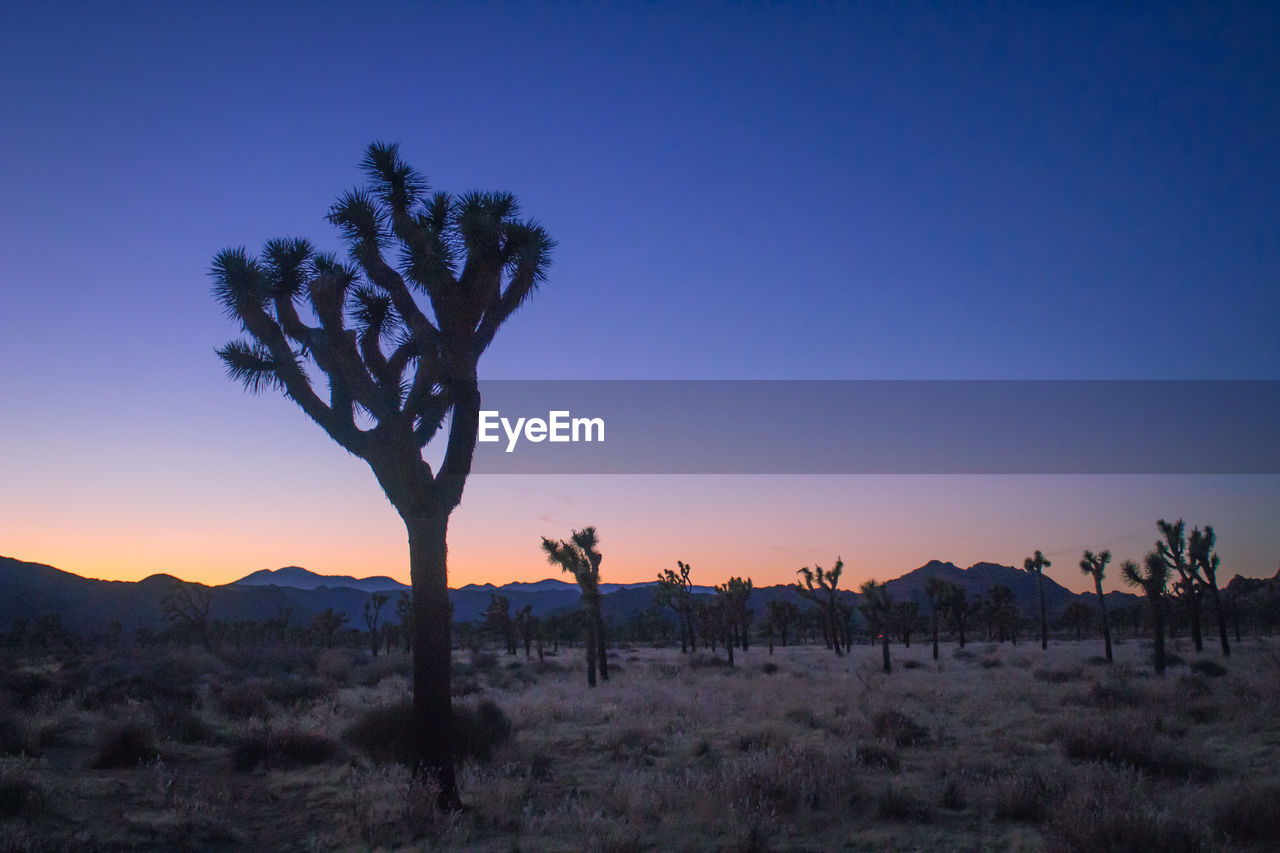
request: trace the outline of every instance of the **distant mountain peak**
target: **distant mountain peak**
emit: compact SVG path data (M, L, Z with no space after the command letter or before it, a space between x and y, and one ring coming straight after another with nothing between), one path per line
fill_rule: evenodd
M264 569L256 571L228 585L251 586L275 586L310 590L324 587L337 588L345 587L367 592L395 590L407 590L407 586L385 576L358 578L348 575L328 575L320 574L298 566L287 566L276 570Z

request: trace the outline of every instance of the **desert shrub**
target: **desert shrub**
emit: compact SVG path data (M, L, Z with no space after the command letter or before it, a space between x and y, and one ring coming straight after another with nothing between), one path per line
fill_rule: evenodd
M976 659L976 655L972 652L965 648L956 648L953 653L953 658L957 660L966 661L971 661Z
M1186 666L1186 661L1180 656L1176 654L1167 652L1165 656L1165 664L1167 668L1173 668L1181 666ZM1151 662L1154 667L1154 657Z
M327 681L338 686L349 686L352 682L354 665L352 656L347 650L339 649L327 649L316 656L315 666L316 674Z
M1201 725L1217 722L1221 717L1221 707L1214 703L1199 701L1194 701L1181 709L1181 716L1191 723Z
M498 664L498 656L490 652L473 649L470 655L470 663L475 672L487 673L497 668Z
M968 802L965 786L961 780L954 775L950 775L943 781L940 803L942 808L953 811L961 811L967 808Z
M772 729L761 729L742 734L738 739L738 748L740 752L748 753L765 750L774 745L780 740Z
M997 778L992 785L991 796L994 813L997 819L1010 820L1036 824L1042 822L1047 818L1050 805L1059 789L1041 773L1018 773Z
M1226 675L1228 671L1224 666L1212 660L1206 659L1202 659L1194 662L1190 665L1190 670L1201 675L1212 678L1220 677Z
M45 698L56 698L60 692L58 683L46 674L21 670L0 673L0 693L6 696L15 705L21 708L28 709L33 707Z
M930 810L928 804L914 793L896 786L889 785L882 789L876 800L877 812L881 818L914 823L925 822L930 819Z
M900 761L896 751L889 745L882 742L871 741L858 744L855 749L856 757L859 763L866 767L884 769L896 772L900 766Z
M980 667L984 669L990 669L999 668L1003 665L1001 659L990 657L986 657L979 660Z
M551 778L554 761L552 757L545 753L540 752L534 755L530 762L529 774L530 778L536 781L545 781Z
M26 777L8 777L0 778L0 819L8 819L20 816L28 820L38 818L46 806L47 796L43 788L33 780Z
M11 756L24 755L35 756L40 754L40 742L37 732L19 715L11 713L2 713L0 717L0 756Z
M891 741L899 748L929 745L931 739L928 729L900 711L892 709L880 713L873 719L873 731L877 737Z
M165 736L184 744L211 743L217 740L217 734L199 713L192 709L182 709L171 716L159 721L160 727Z
M1056 736L1068 757L1081 761L1095 761L1142 771L1153 775L1202 781L1214 776L1213 768L1191 753L1189 744L1174 742L1166 736L1158 735L1141 715L1126 720L1122 719L1070 720L1057 727Z
M1280 837L1280 785L1252 785L1241 783L1223 790L1215 799L1211 820L1214 828L1238 843L1253 843L1262 844L1275 843Z
M925 664L919 661L912 659L910 659L902 663L902 668L908 670L922 669L925 668Z
M269 704L267 698L260 685L254 681L226 688L217 698L218 709L227 717L237 720L246 720L256 717L267 717L269 710Z
M771 662L766 662L761 668L762 672L767 675L771 675L777 673L779 670L778 664Z
M287 707L301 703L314 701L332 696L335 691L335 684L321 678L296 675L286 677L262 680L256 685L268 700Z
M337 750L337 743L319 733L304 731L290 727L274 732L259 731L241 740L232 748L231 761L233 769L240 772L250 771L260 765L274 769L321 764L333 757Z
M1105 683L1097 681L1088 681L1084 695L1081 698L1081 703L1088 706L1108 709L1141 707L1147 703L1147 697L1143 692L1123 682L1117 682Z
M1087 659L1086 664L1093 666L1106 666L1112 663L1104 656L1099 656L1095 655Z
M728 663L727 658L700 651L689 655L688 665L691 669L714 668L723 668L728 667Z
M662 754L658 737L652 730L645 727L629 727L621 731L611 739L610 743L613 759L620 761L627 760L649 765L653 765L653 758Z
M1193 816L1182 810L1165 808L1155 801L1143 780L1125 771L1096 767L1084 774L1085 778L1067 786L1061 796L1051 804L1045 832L1056 842L1049 848L1107 853L1146 853L1157 850L1167 853L1195 853L1216 848Z
M1212 686L1205 676L1198 674L1188 674L1179 677L1177 684L1179 691L1185 696L1192 699L1201 699L1211 696L1213 692Z
M95 769L105 769L131 767L155 760L159 755L155 742L155 735L151 726L141 721L135 720L108 726L100 732L97 745L97 755L91 766Z
M1079 680L1082 676L1082 671L1077 668L1059 670L1051 669L1044 669L1036 670L1033 675L1036 680L1042 681L1053 684L1060 684L1067 683Z
M366 712L343 734L345 740L377 763L409 763L413 755L413 712L411 699L397 704L379 707ZM453 712L455 733L453 740L456 756L461 759L489 760L498 749L509 741L512 733L512 725L504 712L491 700L482 700L477 706L455 705Z

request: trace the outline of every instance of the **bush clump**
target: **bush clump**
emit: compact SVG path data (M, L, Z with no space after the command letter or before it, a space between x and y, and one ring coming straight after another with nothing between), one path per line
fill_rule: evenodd
M286 728L276 732L261 732L253 734L237 743L233 749L231 757L233 769L239 772L252 770L260 765L273 769L321 764L332 758L337 751L337 744L332 740L318 733L308 732L293 728Z
M1190 667L1191 671L1207 677L1214 678L1221 677L1227 674L1228 670L1220 664L1212 660L1204 659L1193 662Z
M376 762L410 764L413 756L413 709L411 699L397 704L372 709L361 716L344 734L345 740ZM512 733L512 726L506 714L492 700L483 700L474 706L456 704L453 710L454 734L453 741L456 758L488 761L498 749L509 741Z
M155 735L151 726L140 721L130 721L110 726L101 732L98 740L97 755L91 766L95 769L107 769L132 767L155 760L160 756L155 743Z
M928 729L900 711L891 709L878 714L873 721L873 729L877 737L891 741L900 748L928 745L932 741Z

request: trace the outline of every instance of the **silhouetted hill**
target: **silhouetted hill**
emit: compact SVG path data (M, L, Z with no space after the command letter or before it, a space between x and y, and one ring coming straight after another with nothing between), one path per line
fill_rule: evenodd
M291 566L273 570L259 570L233 583L233 585L260 586L277 586L308 590L324 587L345 587L371 593L382 591L402 591L410 588L406 585L384 576L378 576L358 579L347 575L338 576L318 574L297 566Z

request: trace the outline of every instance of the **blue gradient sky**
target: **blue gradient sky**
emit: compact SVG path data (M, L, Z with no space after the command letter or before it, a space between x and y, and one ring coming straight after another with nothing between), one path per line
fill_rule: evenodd
M338 248L322 216L335 195L360 179L355 164L371 139L395 140L438 189L509 188L560 242L548 287L503 330L481 368L495 378L1280 378L1280 11L1273 4L966 10L925 5L809 6L304 4L72 4L4 6L0 14L0 276L0 552L93 575L134 578L161 570L217 581L294 561L321 570L405 575L403 532L368 474L284 400L248 398L224 378L212 350L234 333L209 296L206 266L218 248L296 234ZM702 495L678 523L652 507L650 480L581 478L519 502L499 479L472 482L451 539L455 580L540 578L535 538L594 522L616 543L614 580L642 579L700 549L732 572L745 561L770 583L794 577L795 559L759 556L807 531L806 549L849 555L868 532L857 529L857 507L885 485L865 478L759 489L716 479L672 485L669 492ZM1088 485L1044 483L1057 501L970 546L938 534L925 558L1014 561L1058 533L1064 552L1126 535L1140 548L1154 538L1154 512L1218 526L1226 570L1271 575L1280 556L1276 478L1163 479L1152 502L1150 482L1097 484L1119 492L1124 531L1098 531ZM926 503L905 480L877 523L892 540L946 507L967 530L1014 507L966 478L938 478ZM919 538L860 570L887 576L918 566ZM835 490L850 522L810 525L823 511L794 495ZM670 548L646 548L661 516ZM1095 423L1151 413L1101 411Z

